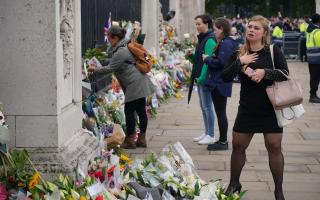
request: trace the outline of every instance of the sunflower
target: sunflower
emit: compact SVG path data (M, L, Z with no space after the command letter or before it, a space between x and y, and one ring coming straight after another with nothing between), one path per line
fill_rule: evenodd
M37 171L33 176L31 180L28 185L29 190L31 190L39 183L40 177L40 175Z

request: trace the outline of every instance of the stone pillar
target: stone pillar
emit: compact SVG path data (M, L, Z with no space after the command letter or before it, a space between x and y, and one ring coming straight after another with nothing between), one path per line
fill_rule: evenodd
M316 2L316 13L320 14L320 0L316 0L315 4Z
M25 148L31 152L32 158L43 172L72 172L74 166L79 158L84 162L93 155L98 143L95 139L82 131L81 86L81 6L79 0L1 0L0 5L0 41L1 45L0 56L0 98L6 109L11 137L10 147Z
M179 0L170 0L169 5L169 10L175 10L175 16L169 23L174 25L176 27L176 31L178 39L179 40L184 33L183 34L181 19L183 18L181 17L182 13L180 7L181 1Z
M159 51L159 16L161 12L160 11L160 4L159 0L142 0L141 3L142 8L141 9L142 13L141 16L142 32L146 34L144 45L152 54L158 55Z
M206 13L205 12L205 1L203 0L194 1L192 0L170 0L170 10L174 10L176 11L176 15L174 19L169 22L175 25L177 29L177 34L179 39L181 40L183 36L184 33L189 33L194 34L196 31L194 22L194 18L198 15Z

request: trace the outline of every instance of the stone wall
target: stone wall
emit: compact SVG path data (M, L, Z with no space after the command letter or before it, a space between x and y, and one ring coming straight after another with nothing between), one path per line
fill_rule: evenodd
M193 34L196 33L195 25L194 23L194 19L197 15L204 14L205 12L205 0L200 0L196 1L190 0L170 0L170 10L175 10L176 12L176 16L169 22L174 25L177 29L178 39L182 39L184 33L189 33Z
M0 56L0 99L3 103L6 110L11 138L10 147L25 148L38 153L37 159L45 166L60 166L65 165L71 168L81 155L91 155L97 144L94 138L82 132L81 81L81 31L80 0L0 0L0 41L1 45ZM89 143L91 147L79 149L74 147L86 146Z

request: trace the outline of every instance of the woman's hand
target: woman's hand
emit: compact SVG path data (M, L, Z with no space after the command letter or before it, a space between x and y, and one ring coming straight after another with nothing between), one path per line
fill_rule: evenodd
M258 83L264 78L265 74L265 70L263 69L256 69L251 76L251 80L257 83Z
M247 65L251 63L254 63L256 60L258 55L255 53L251 54L245 54L239 58L242 65Z
M88 68L87 69L89 77L92 76L96 69L96 65L94 64L90 64Z

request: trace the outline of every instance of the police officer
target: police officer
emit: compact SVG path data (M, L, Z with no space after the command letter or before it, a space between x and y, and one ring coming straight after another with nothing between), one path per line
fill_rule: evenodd
M307 29L306 34L307 59L309 64L310 82L310 97L309 102L314 103L320 103L320 99L317 95L317 92L320 80L320 15L317 13L312 16L312 23L310 23Z
M299 28L299 30L301 34L300 45L300 58L301 62L302 62L306 61L307 57L306 59L306 32L309 24L308 23L309 21L307 16L305 16L303 20L302 18L300 21Z
M273 43L281 48L282 48L283 42L283 22L281 17L280 16L277 20L277 21L274 26L272 34Z

